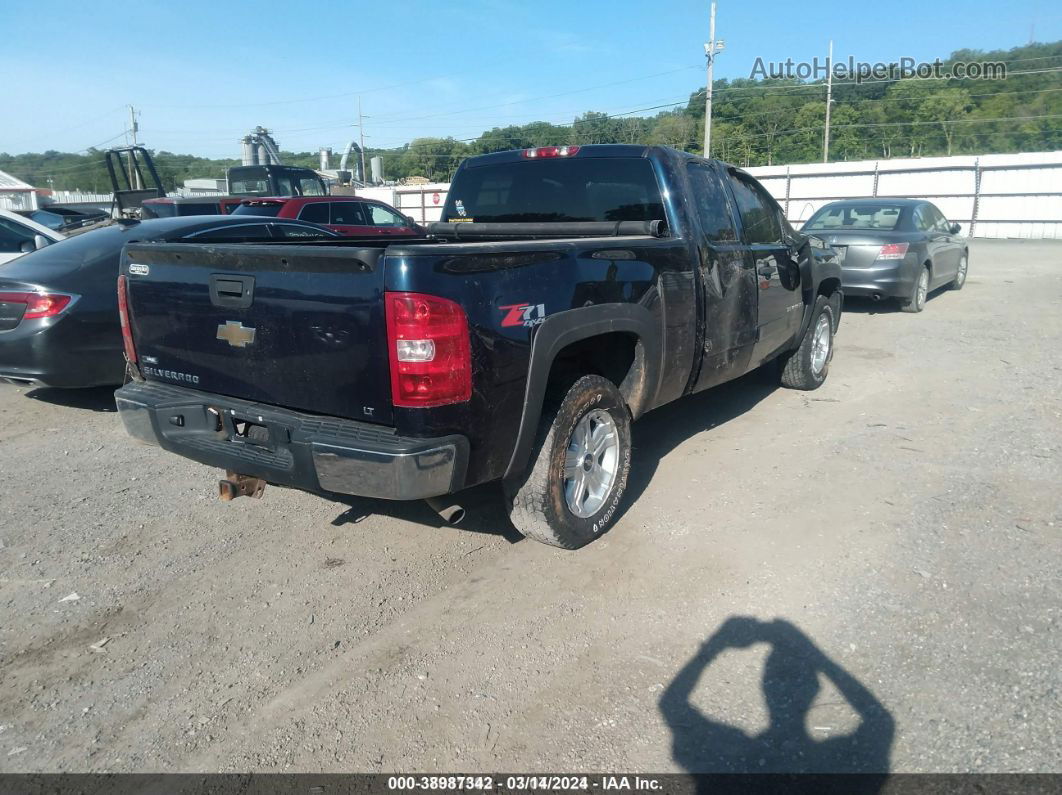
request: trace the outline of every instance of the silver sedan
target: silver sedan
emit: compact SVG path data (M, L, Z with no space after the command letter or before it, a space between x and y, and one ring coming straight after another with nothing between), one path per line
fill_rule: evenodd
M846 297L888 298L897 299L905 312L921 312L931 291L946 285L955 290L963 289L968 269L968 240L960 234L961 226L947 220L935 205L925 200L877 198L837 201L823 206L804 224L802 231L822 239L837 251L842 267L842 287Z

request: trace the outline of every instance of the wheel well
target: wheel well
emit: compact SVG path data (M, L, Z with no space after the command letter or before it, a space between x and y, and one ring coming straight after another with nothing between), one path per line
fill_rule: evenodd
M567 346L560 351L552 363L547 382L546 403L554 405L560 401L574 382L584 375L599 375L609 380L617 386L629 406L638 404L645 386L644 350L639 339L635 334L624 332L612 332L582 339Z
M840 289L841 285L840 279L834 277L830 277L822 280L819 285L817 295L828 296Z
M931 260L927 259L923 264L925 269L929 270L930 276L932 278L933 270L933 266Z

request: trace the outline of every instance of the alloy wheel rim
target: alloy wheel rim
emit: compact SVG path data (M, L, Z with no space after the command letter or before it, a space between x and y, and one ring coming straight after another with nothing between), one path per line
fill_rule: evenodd
M813 372L817 375L821 373L825 366L829 356L831 339L830 338L830 319L823 313L817 322L812 342L811 362Z
M608 499L615 483L619 467L619 436L617 426L610 413L602 409L595 409L582 417L574 429L566 451L563 483L567 507L578 518L587 518L598 512Z
M964 283L967 275L968 265L967 257L963 256L960 260L959 265L958 280L960 285Z
M919 280L917 294L917 305L920 306L924 305L928 292L928 271L923 270Z

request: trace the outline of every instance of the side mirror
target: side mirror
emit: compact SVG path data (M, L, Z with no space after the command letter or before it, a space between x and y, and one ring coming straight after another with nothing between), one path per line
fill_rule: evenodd
M951 234L959 234L961 231L961 225L957 223L953 223L949 226L949 230Z
M40 234L36 234L34 237L34 242L36 249L41 249L49 245L52 241Z
M37 248L35 241L25 240L20 243L20 252L24 254L34 252Z
M789 256L783 260L779 260L778 272L780 284L787 290L795 290L801 285L801 275L799 261L793 256ZM797 256L797 251L792 253Z
M414 227L414 228L418 225L416 220L411 216L405 216L406 223L410 227Z

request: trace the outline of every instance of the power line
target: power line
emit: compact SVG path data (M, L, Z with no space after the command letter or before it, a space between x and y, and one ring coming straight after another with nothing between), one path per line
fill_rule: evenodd
M377 124L397 124L405 122L444 117L482 110L489 110L500 107L505 107L543 100L583 93L601 88L616 86L651 78L669 75L695 68L702 68L699 64L628 79L595 85L553 94L526 98L495 104L455 110L444 113L404 117L380 116Z
M930 80L957 80L983 82L995 82L1004 78L995 78L991 80L961 76L943 75L938 77L917 78L913 77L902 77L855 81L834 81L834 87L858 87L905 81L918 82ZM721 93L767 91L786 91L816 89L825 89L827 85L823 82L814 82L778 86L766 85L744 86L732 86L715 89L714 94ZM1062 66L1036 70L1027 70L1019 72L1008 72L1005 79L1009 79L1023 75L1051 73L1062 73Z

